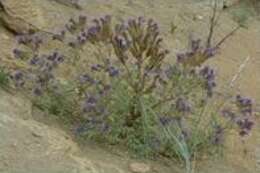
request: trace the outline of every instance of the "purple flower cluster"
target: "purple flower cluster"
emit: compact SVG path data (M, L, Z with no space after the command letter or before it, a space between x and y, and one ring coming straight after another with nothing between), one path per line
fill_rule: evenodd
M13 50L13 54L16 59L23 59L24 55L23 57L24 53L24 52L16 48L14 49Z
M186 52L177 54L177 62L184 65L185 66L195 67L200 66L207 60L210 58L215 56L218 50L218 48L216 47L205 47L201 45L201 40L199 39L195 40L191 40L191 49Z
M97 97L93 96L87 96L85 100L84 99L83 110L84 113L88 113L96 111L97 107L97 103L98 101Z
M68 45L74 48L85 43L87 39L86 36L86 32L84 31L86 27L87 21L87 17L83 15L80 15L77 20L72 19L72 18L70 19L68 24L65 25L65 29L62 30L58 33L53 35L53 40L57 40L63 42L65 42L65 38L67 34L67 31L74 36L75 34L76 36L77 37L73 40L75 41L69 41Z
M29 66L29 67L22 72L21 71L17 71L10 77L12 78L14 82L16 87L21 87L25 85L26 80L28 80L27 84L33 84L33 93L38 96L42 94L44 89L47 89L49 82L53 80L54 78L54 71L58 66L58 65L64 61L64 56L60 54L56 51L54 51L54 52L48 55L43 54L43 55L34 54L32 58L30 58L28 62Z
M244 119L239 119L237 122L238 125L240 129L240 133L239 131L240 136L244 136L249 134L252 129L254 125L254 122L248 118L242 118Z
M87 130L92 130L94 129L99 131L103 133L108 132L110 127L107 121L108 113L108 111L104 105L103 107L102 100L102 95L101 95L98 93L94 95L92 94L87 95L83 102L82 108L83 112L85 115L86 121L81 128L83 127L85 128L83 132Z
M160 116L159 119L161 125L164 126L169 126L174 120L174 118L169 116Z
M238 133L242 136L248 135L250 131L251 131L254 124L253 117L252 118L253 110L253 103L251 99L243 97L239 95L236 98L236 104L239 110L241 115L239 119L236 122L240 129L240 133Z
M18 44L22 44L27 46L31 48L33 51L37 51L40 47L43 42L43 40L39 34L33 33L27 33L29 34L18 35L16 38ZM15 51L14 52L15 54Z
M91 77L91 76L87 74L82 74L84 75L80 75L79 80L80 84L91 84L91 85L96 83L96 80Z
M148 68L153 68L161 65L161 62L169 52L169 51L162 48L161 44L163 40L159 37L159 33L160 35L158 24L151 19L147 21L142 17L135 19L129 19L125 24L117 25L115 35L112 41L116 55L123 64L127 58L126 51L130 50L130 52L137 61L139 63L145 59L145 57L148 62Z
M216 86L215 78L216 74L215 74L214 70L207 66L203 68L202 68L199 73L199 74L205 81L205 87L207 91L207 94L210 98L213 94L213 90Z
M72 34L74 34L84 29L87 22L87 17L82 15L79 16L77 21L72 18L70 19L68 24L65 25L66 30L70 32Z
M93 45L94 44L101 41L104 42L110 42L112 37L111 18L111 16L107 15L103 17L96 19L92 20L93 23L88 26L87 28L87 17L82 15L80 15L77 21L73 19L70 19L69 23L65 25L65 30L64 30L59 33L54 35L53 38L54 40L58 40L63 42L65 39L66 31L67 31L72 34L76 38L72 41L69 41L68 45L74 48L80 47L81 46L90 41Z
M100 64L94 64L91 66L91 70L92 72L96 72L105 74L105 73L109 75L111 77L118 77L120 75L120 71L119 67L116 67L118 66L112 64L112 63L109 59L105 59L107 60L102 64L104 65Z
M23 72L19 70L16 70L10 77L14 82L15 86L19 88L24 86L25 82L25 77Z
M243 97L240 95L239 94L236 98L236 106L238 109L238 111L236 112L226 109L222 111L222 115L226 118L227 118L237 125L239 128L239 135L242 136L248 135L252 129L254 125L253 108L253 103L251 99Z
M251 115L252 115L253 103L253 101L251 99L242 97L241 95L237 95L236 99L236 103L241 112L244 116Z
M144 138L149 137L148 141L154 141L164 148L168 147L164 140L158 138L156 130L162 128L177 127L174 132L180 139L187 140L188 146L194 138L193 133L195 116L186 116L200 112L206 104L200 104L201 100L204 101L213 95L213 91L216 86L216 74L212 68L201 66L206 60L214 56L219 48L202 46L201 40L191 40L191 46L189 51L177 55L177 64L164 67L163 61L169 52L163 46L158 24L152 20L146 20L142 17L129 20L113 26L109 15L92 20L88 25L86 16L81 15L76 19L71 19L64 29L51 38L61 42L77 51L81 49L86 43L98 46L110 46L117 59L115 63L111 58L104 59L100 55L99 61L89 67L87 73L81 73L68 90L76 101L75 108L67 108L82 115L82 121L76 130L78 134L91 131L91 135L112 132L121 137L126 141L133 133L138 143L143 144ZM63 87L55 77L55 71L64 60L64 56L57 51L53 51L49 54L40 54L39 50L42 40L37 34L25 34L17 37L18 43L27 46L33 50L29 54L19 49L12 50L16 59L28 61L28 69L16 71L11 76L17 87L28 85L33 91L34 95L39 96L49 92L52 86ZM252 100L241 96L236 97L236 106L237 112L227 109L222 111L223 116L238 127L240 136L248 135L254 124L252 117ZM225 131L224 125L216 121L205 128L207 135L209 131L213 132L212 136L206 136L214 144L222 144ZM151 107L156 114L162 115L158 119L153 116L147 118L147 135L139 132L141 126L143 113L140 107L140 98L146 103L151 103ZM196 93L187 85L198 87L207 93L207 97ZM65 109L58 104L57 109ZM192 67L191 69L182 68L186 66ZM28 59L24 56L32 54ZM67 37L73 38L67 42ZM127 102L121 105L123 99ZM74 111L79 109L82 111Z
M60 54L56 51L55 51L49 55L43 55L39 57L33 57L30 62L30 63L34 68L34 73L36 78L36 82L38 85L38 89L42 88L47 87L50 81L54 78L54 74L53 73L56 67L57 69L58 65L64 61L64 56Z
M93 43L99 42L100 41L104 42L109 41L111 41L112 35L111 16L109 15L107 15L98 19L94 19L93 22L94 22L94 26L90 27L87 31L87 38Z

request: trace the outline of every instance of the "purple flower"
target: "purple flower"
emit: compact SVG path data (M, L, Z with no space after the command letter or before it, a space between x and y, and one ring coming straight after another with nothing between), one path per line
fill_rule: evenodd
M13 76L13 79L17 81L20 80L22 80L24 76L24 74L20 71L16 71Z
M82 45L87 41L86 37L85 37L81 35L79 35L78 37L77 35L77 40L80 45Z
M50 61L55 61L57 57L57 55L55 54L51 55L50 55L46 58Z
M145 20L143 16L139 16L137 20L138 20L138 26L141 27L142 27L145 22Z
M97 103L98 101L96 97L93 96L90 96L86 97L86 98L83 105L83 112L85 113L94 112L96 109Z
M129 48L130 44L131 43L124 38L125 37L119 36L115 36L115 38L114 38L116 46L120 49L124 51L125 51Z
M103 66L99 64L94 64L96 65L92 65L91 68L92 71L99 71L104 68L103 67Z
M94 84L95 82L95 80L87 74L83 74L85 75L81 75L79 78L80 83L82 84L87 83Z
M170 66L166 68L164 72L167 78L170 79L171 79L176 72L176 69L172 66Z
M110 77L115 77L119 75L119 70L112 66L110 66L107 70L109 74Z
M15 58L20 59L22 58L22 51L18 49L13 49L13 53Z
M35 50L39 49L40 45L44 42L43 41L40 37L36 35L32 35L31 40L32 38L31 44L32 42L33 50Z
M252 106L252 100L248 98L245 98L239 95L237 95L236 99L238 104L240 104L238 105L244 107L248 106Z
M89 35L87 36L94 37L100 32L101 28L97 26L93 26L89 28L87 34Z
M88 98L87 96L86 102L90 104L94 104L93 105L97 103L97 98L96 98L93 96L89 96Z
M202 68L199 73L201 77L205 80L205 87L207 90L207 94L210 98L213 94L213 90L216 86L215 78L215 74L214 70L207 66L203 68Z
M191 48L192 52L197 52L200 48L200 46L201 40L199 39L195 40L191 40Z
M178 63L182 63L184 61L186 57L184 53L179 53L175 56L177 56L177 61Z
M243 115L251 115L253 111L252 109L253 105L253 101L249 98L246 98L239 95L237 95L236 99L236 103L238 107Z
M186 100L182 99L184 98L179 98L178 100L177 98L176 105L176 110L180 112L190 112L191 111L191 107L190 103Z
M238 120L237 121L237 125L239 126L240 130L239 134L241 135L239 136L244 136L249 134L249 133L252 129L254 125L254 122L251 120L247 118L242 118Z
M212 48L206 48L204 51L204 55L208 58L210 58L216 55L218 50L218 48L214 47Z
M254 124L254 122L246 118L247 119L238 120L237 123L241 129L244 129L251 130Z
M106 15L106 16L100 18L100 20L102 23L102 25L106 25L110 23L112 17L110 15Z
M216 86L216 85L215 81L207 81L206 84L207 93L208 97L212 97L213 95L213 88L217 87Z
M24 76L23 72L22 72L18 70L19 71L15 71L14 74L11 75L11 78L14 82L16 87L23 87L25 83Z
M38 55L35 55L30 61L30 63L29 61L30 65L37 65L37 63L38 63L40 59L39 59Z
M173 118L168 116L163 116L159 117L159 119L160 123L164 126L166 126L170 125L170 124L173 120Z
M64 60L64 58L61 54L57 59L58 64L59 63L62 63Z
M19 45L20 44L26 44L27 42L27 37L24 35L20 35L16 37L16 39Z
M204 68L200 70L200 75L204 78L208 80L215 80L215 74L214 70L207 66L205 67Z
M33 89L33 94L36 96L41 96L42 94L42 89L39 87L37 87Z

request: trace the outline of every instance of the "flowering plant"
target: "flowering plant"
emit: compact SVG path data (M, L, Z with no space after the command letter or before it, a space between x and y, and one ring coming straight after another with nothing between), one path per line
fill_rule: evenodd
M30 33L18 36L17 41L21 47L14 49L13 53L22 65L20 69L12 73L11 77L16 87L30 89L37 98L33 97L37 105L42 107L54 114L69 115L76 123L75 133L79 135L110 142L114 144L125 144L133 150L145 155L156 155L160 154L171 157L191 158L195 152L207 149L212 146L222 146L227 129L236 128L241 136L247 135L253 127L253 104L251 100L238 95L234 102L223 101L215 91L216 85L216 74L213 68L204 65L205 61L215 56L220 47L201 46L201 40L191 40L191 50L177 55L177 62L170 64L164 62L169 52L164 47L158 24L151 19L147 20L141 17L117 24L113 24L111 16L102 17L88 22L87 16L80 16L77 20L71 18L65 29L56 34L53 34L51 39L55 42L64 45L69 52L74 52L73 56L65 51L55 49L48 53L42 53L40 49L44 41L38 33ZM65 77L65 81L60 79L57 70L63 67L74 69L74 74ZM91 61L84 53L85 49L90 47L95 59ZM49 102L46 107L46 98Z

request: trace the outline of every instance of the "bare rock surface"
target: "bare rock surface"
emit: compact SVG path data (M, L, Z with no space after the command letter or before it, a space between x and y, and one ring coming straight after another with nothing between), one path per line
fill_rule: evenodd
M26 99L13 96L2 91L0 91L0 134L1 138L0 143L0 172L7 173L86 173L124 173L119 166L111 165L101 162L91 160L86 157L79 157L79 149L77 145L66 133L59 129L53 128L32 119L30 102L26 101Z
M13 32L18 33L28 32L29 30L40 31L52 32L54 28L59 27L65 23L68 19L68 18L72 16L76 13L75 9L70 8L66 6L60 5L54 1L42 0L0 0L0 19L3 23L9 30Z

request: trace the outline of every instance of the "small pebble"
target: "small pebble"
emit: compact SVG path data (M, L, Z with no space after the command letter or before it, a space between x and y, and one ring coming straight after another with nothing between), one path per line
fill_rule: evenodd
M195 15L194 18L194 20L203 20L203 16L201 15Z

